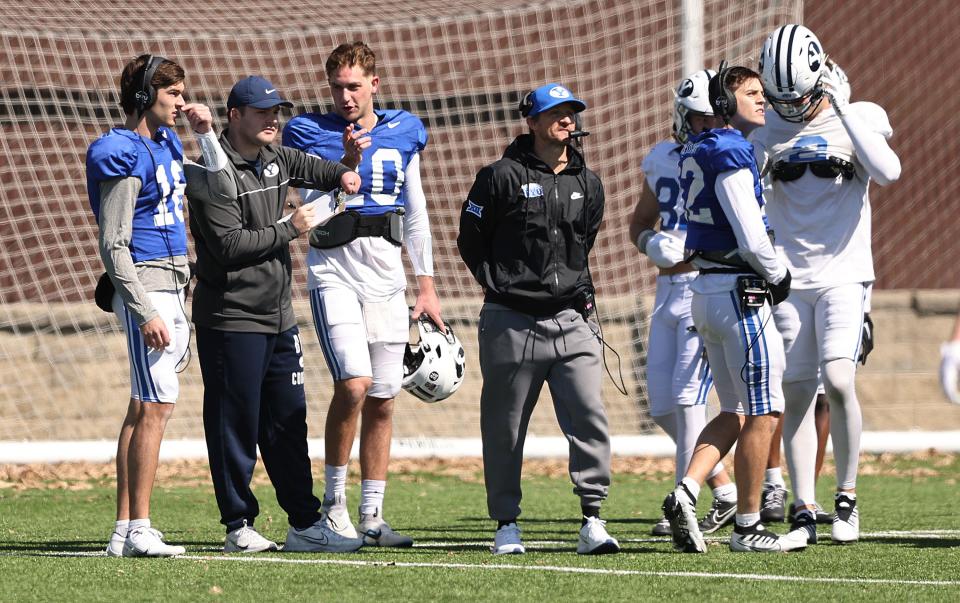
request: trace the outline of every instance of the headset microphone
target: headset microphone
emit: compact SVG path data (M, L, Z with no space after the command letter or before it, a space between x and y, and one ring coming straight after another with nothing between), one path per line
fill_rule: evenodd
M574 117L575 130L569 133L569 141L575 141L579 144L583 144L579 139L590 135L590 132L583 129L580 114L576 113Z

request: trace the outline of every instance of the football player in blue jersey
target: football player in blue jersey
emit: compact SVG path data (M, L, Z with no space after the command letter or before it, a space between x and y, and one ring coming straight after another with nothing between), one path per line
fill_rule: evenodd
M375 110L373 98L380 84L375 55L367 45L359 41L339 45L327 58L325 68L334 110L326 114L310 113L293 118L284 129L284 144L327 159L338 160L361 173L362 185L359 194L346 197L345 210L311 233L308 284L317 334L335 384L325 431L326 485L323 508L329 522L343 535L354 538L358 532L370 546L412 547L413 539L392 530L383 517L383 503L388 471L394 398L402 387L404 350L409 339L409 317L405 297L406 278L400 256L404 240L419 288L412 316L427 315L441 330L445 328L440 316L440 305L433 283L432 239L418 165L428 137L421 119L403 110ZM361 488L358 525L355 529L347 510L345 485L349 456L361 414L360 448ZM315 197L303 191L307 201Z
M685 203L687 223L686 248L699 273L692 285L692 317L705 346L722 410L703 430L685 476L664 501L664 512L670 522L675 546L686 553L707 551L697 521L695 507L702 483L736 442L735 458L738 501L730 549L734 551L771 552L806 547L806 537L795 541L769 533L760 522L760 491L771 438L784 405L781 383L785 360L782 340L771 319L771 307L785 299L790 287L790 273L775 252L767 232L760 179L752 146L745 137L764 124L764 97L759 75L745 67L722 68L709 82L710 105L728 126L707 131L688 140L680 154L680 180Z
M177 63L154 55L140 55L126 64L120 77L120 103L127 118L123 126L112 129L90 145L86 158L87 189L91 208L99 226L99 251L114 292L109 302L126 335L131 381L131 393L126 416L122 425L117 450L117 522L106 551L109 556L167 557L184 553L184 547L164 544L161 533L150 526L149 511L161 440L179 392L176 370L188 347L189 327L184 312L184 290L190 275L187 258L187 241L183 210L184 174L182 145L173 128L179 114L186 114L196 134L210 133L212 120L207 106L184 103L184 70Z
M634 212L630 228L631 240L659 269L656 292L650 323L647 351L647 387L650 417L676 442L675 468L677 481L684 477L698 437L706 423L706 398L712 383L708 365L703 358L702 342L694 327L690 311L690 284L696 276L696 268L682 260L687 225L680 193L679 172L680 150L690 137L723 124L713 115L708 96L708 81L716 72L700 69L682 80L675 91L674 103L673 140L659 143L653 147L642 163L646 184ZM700 525L702 533L712 533L733 521L736 508L736 490L721 461L706 478L713 491L714 504ZM653 535L668 535L672 532L665 516L652 527ZM659 231L653 230L659 222Z

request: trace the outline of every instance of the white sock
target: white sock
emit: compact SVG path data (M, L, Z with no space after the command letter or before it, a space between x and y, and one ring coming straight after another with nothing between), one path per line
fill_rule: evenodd
M755 513L747 513L743 514L737 513L735 519L737 526L744 527L748 527L760 521L760 516L759 511Z
M142 519L130 519L128 526L128 533L141 528L151 528L151 523L149 518L144 518Z
M121 536L125 536L128 532L130 523L129 518L125 520L120 520L116 521L114 531Z
M712 490L715 499L724 502L734 502L737 500L736 483L731 482L717 487Z
M825 386L831 409L831 435L837 475L837 488L846 490L855 488L858 468L862 427L862 418L861 409L855 391L856 364L850 359L840 359L827 362L822 366Z
M344 499L346 495L345 490L346 489L347 465L337 466L329 465L325 465L325 489L324 498L330 500L334 499L335 495L340 494Z
M385 480L365 480L361 481L361 499L359 511L361 515L375 515L382 518L383 514L382 512L386 482Z
M676 440L676 470L678 478L686 474L687 469L691 460L700 434L706 424L705 405L693 405L691 406L676 406L675 411L677 435Z
M785 489L785 483L783 479L781 468L778 467L774 468L769 468L765 470L764 484L770 484L779 486Z
M693 495L695 499L699 498L701 487L696 481L688 477L684 477L680 483L685 485L689 492Z

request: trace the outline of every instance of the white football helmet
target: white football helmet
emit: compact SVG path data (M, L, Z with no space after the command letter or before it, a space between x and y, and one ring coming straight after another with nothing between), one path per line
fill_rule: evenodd
M826 57L819 39L812 31L801 25L791 24L780 27L768 36L761 51L759 68L766 97L776 112L786 121L801 122L815 110L823 96L820 80Z
M716 72L706 69L697 71L683 79L675 90L674 97L673 123L672 130L673 136L681 143L686 143L691 133L689 123L687 119L688 115L693 114L712 116L714 115L708 96L708 83Z
M417 321L420 340L416 345L407 344L403 360L403 389L425 402L434 403L445 399L454 393L462 384L465 374L465 354L462 344L454 334L450 326L446 324L446 333L442 333L433 321L424 314Z

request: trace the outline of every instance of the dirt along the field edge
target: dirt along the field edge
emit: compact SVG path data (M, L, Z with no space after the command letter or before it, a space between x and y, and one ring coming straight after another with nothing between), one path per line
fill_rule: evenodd
M0 464L0 489L14 489L85 490L111 483L115 476L115 463L64 462L37 464ZM948 470L957 461L958 453L946 453L932 449L903 455L887 453L863 455L859 475L910 477L945 477L948 483L956 483L956 472ZM391 479L403 480L414 479L421 473L458 478L464 482L482 483L482 459L474 457L459 458L393 459L390 467ZM210 484L209 469L206 460L161 461L157 475L157 482L168 486L199 486ZM612 461L612 474L641 476L659 480L666 478L673 472L673 460L669 458L615 456ZM524 476L564 477L567 473L567 458L529 459L524 462ZM269 479L259 462L253 483L257 485L268 484ZM313 464L314 475L323 475L323 460L315 460ZM827 459L823 470L826 475L833 472L832 459ZM359 472L359 463L351 463L352 478ZM733 459L726 459L731 467Z

